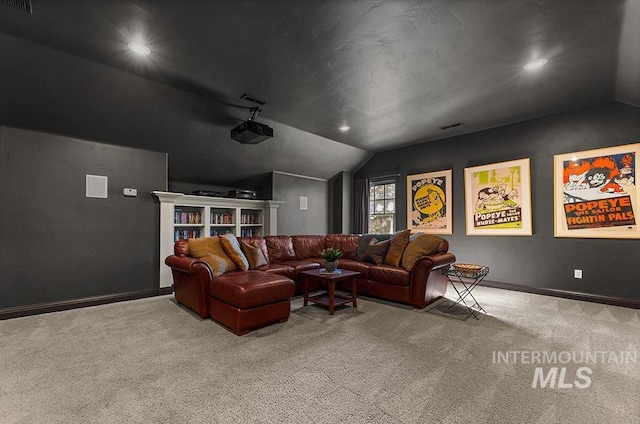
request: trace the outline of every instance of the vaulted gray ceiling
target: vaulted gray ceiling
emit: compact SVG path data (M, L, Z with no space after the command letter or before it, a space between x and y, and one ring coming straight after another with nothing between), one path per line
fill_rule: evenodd
M490 128L565 110L613 100L640 105L640 0L401 0L267 1L261 0L195 1L142 0L132 1L32 0L32 15L0 2L0 86L4 99L0 108L0 124L50 131L105 142L169 152L171 180L222 184L273 170L327 178L343 169L352 170L377 151ZM229 130L249 117L250 102L239 98L244 92L267 102L257 119L274 127L275 137L256 146L241 145L229 138ZM133 57L126 44L133 39L145 41L153 51L147 58ZM522 66L536 57L549 60L546 66L531 73ZM464 124L444 131L439 128L459 122ZM352 128L346 133L337 128L345 123Z

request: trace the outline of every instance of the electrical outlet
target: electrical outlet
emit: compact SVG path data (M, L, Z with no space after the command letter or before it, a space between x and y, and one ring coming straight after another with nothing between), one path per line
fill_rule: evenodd
M577 279L582 279L583 274L581 269L574 269L574 278Z

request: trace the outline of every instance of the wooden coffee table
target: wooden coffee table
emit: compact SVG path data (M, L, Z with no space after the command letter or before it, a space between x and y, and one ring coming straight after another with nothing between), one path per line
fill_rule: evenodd
M360 272L341 269L341 273L331 274L321 274L319 269L304 271L300 272L304 277L304 306L307 306L309 301L329 307L329 314L334 316L335 307L348 303L352 303L353 307L357 309L356 284L356 278ZM309 281L316 280L325 282L327 286L327 292L309 297ZM335 286L337 282L344 280L351 280L351 295L349 296L335 293Z

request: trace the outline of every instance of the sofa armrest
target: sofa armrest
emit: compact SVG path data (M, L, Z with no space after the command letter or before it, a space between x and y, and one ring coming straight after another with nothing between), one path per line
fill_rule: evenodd
M174 282L173 287L175 297L177 302L185 305L197 313L200 317L205 318L209 316L207 297L210 283L213 279L213 275L209 266L206 262L192 257L171 255L165 259L165 264L171 268Z
M448 281L442 272L441 269L456 261L456 257L451 253L438 253L422 257L416 262L411 272L410 282L411 300L412 306L421 310L429 304L445 295Z
M454 263L456 259L454 254L446 252L448 253L438 253L426 256L419 259L419 262L423 263L426 262L430 262L430 267L433 271L433 269L438 269L450 264Z

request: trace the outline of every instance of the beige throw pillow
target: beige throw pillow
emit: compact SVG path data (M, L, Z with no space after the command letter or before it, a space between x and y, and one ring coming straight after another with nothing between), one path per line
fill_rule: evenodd
M409 229L396 232L389 240L390 244L389 248L384 259L384 263L396 267L400 266L400 263L405 249L409 243L410 231Z
M229 263L228 258L224 258L220 256L211 254L213 255L208 255L201 258L200 259L207 263L211 269L214 278L224 274L229 271L232 271L228 267Z
M249 264L243 252L235 235L231 233L229 233L219 237L225 252L239 269L245 271L249 269Z
M237 267L233 261L227 256L221 243L218 237L206 237L204 238L192 238L188 239L189 250L192 257L199 259L201 259L209 264L215 277L223 274L226 272L236 270Z
M402 267L409 271L411 271L417 261L421 257L435 253L439 245L444 239L436 235L428 234L421 234L413 240L408 243L402 258Z
M247 259L249 264L249 269L255 269L268 264L265 256L261 248L254 246L244 242L240 243L241 248Z

